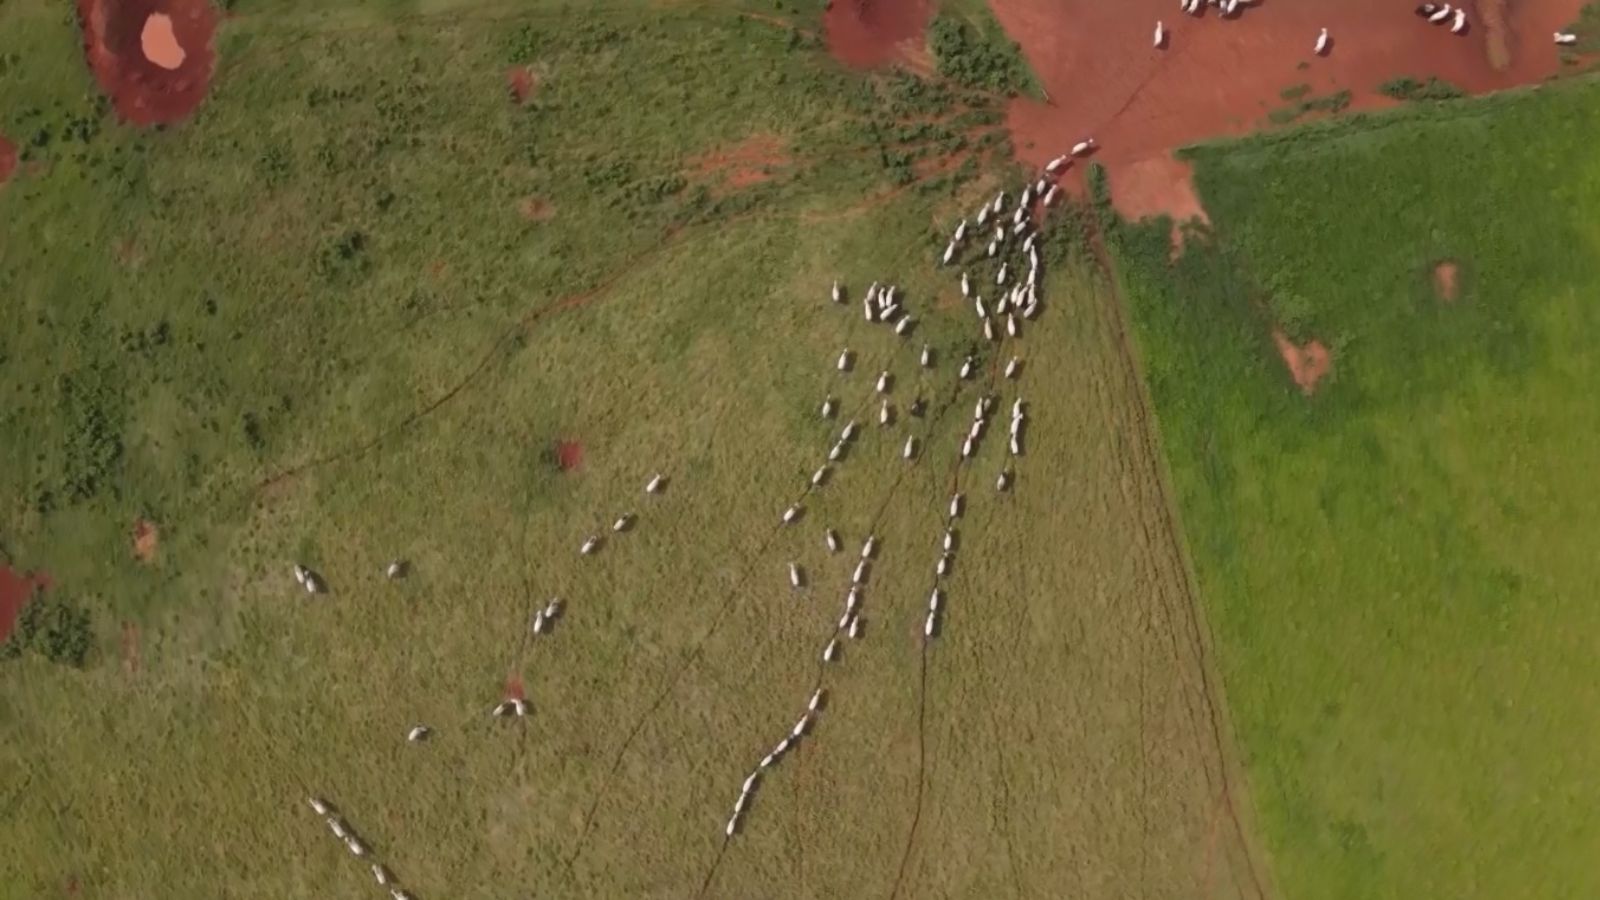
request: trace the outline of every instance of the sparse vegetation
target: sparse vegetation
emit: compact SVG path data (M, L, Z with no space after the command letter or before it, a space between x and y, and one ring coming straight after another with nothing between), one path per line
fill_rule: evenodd
M1398 100L1407 101L1438 101L1462 98L1465 94L1457 87L1436 77L1430 76L1425 83L1409 77L1399 77L1383 83L1378 89L1382 94Z
M978 25L967 18L940 14L929 25L928 44L934 56L939 74L965 87L1012 96L1033 90L1033 79L1018 47L990 20Z

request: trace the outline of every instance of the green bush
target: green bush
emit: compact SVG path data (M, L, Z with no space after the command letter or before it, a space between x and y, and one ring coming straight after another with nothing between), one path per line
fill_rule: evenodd
M87 660L94 640L88 611L55 594L39 593L21 609L14 632L0 648L0 658L16 658L28 652L35 652L54 663L82 668Z
M1378 89L1380 93L1400 101L1438 101L1456 99L1464 96L1464 92L1455 86L1436 77L1429 77L1425 83L1409 77L1398 77L1382 83Z
M936 17L929 28L928 43L934 55L939 74L963 86L1015 96L1029 87L1030 77L1017 45L1002 35L985 35L965 22L949 16Z

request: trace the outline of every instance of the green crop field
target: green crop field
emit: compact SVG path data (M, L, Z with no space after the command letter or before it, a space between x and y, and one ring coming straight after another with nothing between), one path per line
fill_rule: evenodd
M1600 479L1591 463L1599 426L1600 159L1593 138L1600 84L1582 79L1541 89L1365 116L1190 151L1211 228L1190 228L1184 255L1168 265L1168 222L1115 225L1113 240L1186 532L1273 869L1286 897L1590 897L1600 888L1592 861L1600 787L1600 702L1592 655L1600 617L1594 574L1600 531ZM1294 342L1320 341L1331 350L1332 371L1308 397L1293 385L1270 336L1277 326ZM1454 297L1435 281L1439 264L1454 265Z
M938 81L841 71L819 44L820 3L624 4L236 3L217 34L218 70L207 102L189 122L155 130L118 125L87 71L69 3L4 0L0 14L0 130L24 150L0 203L0 562L51 576L0 659L0 898L381 897L372 878L307 807L308 794L327 796L416 897L1262 897L1247 799L1229 784L1231 735L1209 669L1120 312L1077 238L1081 213L1062 208L1048 233L1045 313L1015 341L979 350L986 368L1014 353L1026 359L1020 381L993 385L1003 407L1025 395L1033 415L1011 493L993 490L1006 450L994 433L959 472L955 453L985 382L955 379L976 323L937 260L949 225L1013 180L994 95ZM722 832L745 775L790 728L819 683L830 696L811 734L765 778L736 837ZM921 626L954 483L969 493L939 639L925 646ZM880 538L860 638L822 666L858 547L869 531ZM909 340L863 322L856 301L871 280L900 282L921 327ZM830 391L865 431L823 487L806 489L842 421L816 417ZM872 381L882 368L895 373L896 422L880 430ZM519 683L533 708L525 721L492 720L488 710ZM567 608L551 633L530 634L529 614L557 595ZM330 591L307 597L289 574L297 561L324 574ZM521 104L507 90L511 66L537 82ZM557 468L558 442L580 446L581 465ZM787 529L778 515L802 496L806 515ZM918 461L900 459L907 434L925 439ZM859 355L854 373L833 371L844 345ZM846 539L839 557L822 549L830 524ZM809 571L806 590L789 588L790 561ZM595 556L577 554L590 533L610 536ZM827 303L832 279L844 280L851 303ZM656 471L671 479L660 497L641 490ZM931 372L915 362L923 341L939 354ZM408 578L382 577L393 558L410 561ZM404 735L419 722L436 733L415 746ZM608 534L623 512L638 515L632 531ZM136 522L156 535L134 556Z

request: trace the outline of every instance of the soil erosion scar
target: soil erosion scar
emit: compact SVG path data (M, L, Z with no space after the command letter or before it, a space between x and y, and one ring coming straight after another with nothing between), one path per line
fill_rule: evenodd
M135 125L173 124L191 115L205 98L215 63L212 45L217 16L208 0L76 0L86 59L97 81L123 119Z

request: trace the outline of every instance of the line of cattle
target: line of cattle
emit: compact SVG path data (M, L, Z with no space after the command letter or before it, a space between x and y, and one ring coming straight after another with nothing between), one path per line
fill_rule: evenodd
M1434 25L1448 25L1451 33L1459 35L1466 33L1469 23L1465 8L1449 4L1423 3L1414 8L1414 14ZM1192 16L1200 16L1206 6L1217 7L1223 19L1237 15L1242 8L1254 5L1258 0L1180 0L1180 10ZM1320 56L1328 53L1332 45L1329 29L1322 27L1314 44L1314 53ZM1162 20L1157 20L1153 35L1153 46L1158 49L1165 49L1170 32ZM1577 43L1579 36L1570 32L1553 32L1554 43L1558 45L1572 45Z

